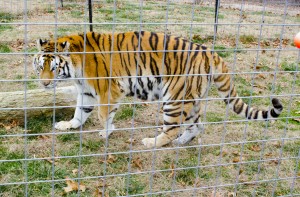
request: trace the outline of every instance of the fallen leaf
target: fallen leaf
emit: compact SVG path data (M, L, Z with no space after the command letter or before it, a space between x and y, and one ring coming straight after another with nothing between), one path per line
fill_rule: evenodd
M300 123L300 118L293 118L295 119L291 119L293 120Z
M142 162L140 158L141 157L138 157L132 160L132 161L135 167L139 168L139 170L142 170Z
M270 157L274 155L270 152L265 154L266 157Z
M107 159L107 163L109 163L110 164L115 162L116 161L116 157L110 154L109 154Z
M242 169L239 170L239 175L243 173L244 170Z
M236 149L236 151L233 151L232 154L236 156L239 156L240 155L240 151L239 153Z
M67 187L65 187L63 188L65 193L70 193L68 192L76 191L81 190L79 191L85 192L86 188L86 186L82 183L79 184L79 188L78 186L78 182L76 182L73 180L72 180L68 177L66 177L66 181Z
M262 74L261 73L257 75L256 78L266 79L266 77Z
M47 140L51 137L48 135L40 135L39 134L38 139L43 140Z
M234 157L232 161L234 162L232 163L236 163L240 161L240 157Z
M2 123L0 123L0 127L1 125L4 129L5 127L5 130L10 130L11 129L10 125L6 125Z
M73 175L76 176L78 172L78 169L73 169L72 172Z
M271 164L273 164L278 165L279 161L277 160L272 160L268 163Z
M17 121L13 120L11 123L6 125L7 124L0 123L0 127L1 125L4 129L5 127L5 130L9 130L13 128L18 126L19 123Z
M50 39L53 39L54 36L52 32L48 32L48 35Z
M109 164L113 163L117 160L116 157L110 154L109 154L106 160L104 159L100 159L99 162L104 163L108 163Z
M93 194L94 197L102 197L103 196L103 192L102 189L98 188L97 187ZM105 197L109 197L109 194L105 192L104 195Z
M136 142L136 140L132 138L128 139L125 143L131 144L135 144Z
M170 166L171 170L171 172L168 176L169 178L173 178L175 174L174 167L175 169L174 162L172 162Z
M227 196L230 197L235 197L237 195L233 192L229 192Z
M250 147L250 151L251 150L255 152L257 152L261 151L261 149L259 145L253 145Z
M179 184L184 187L186 186L186 183L183 181L179 181Z
M51 158L46 158L46 161L52 164L56 165L58 160L58 159L53 158L55 159Z
M98 187L106 187L111 185L107 183L107 181L102 180L104 179L99 179L102 181L100 182L98 182Z
M223 195L219 192L212 191L211 195L209 196L212 197L223 197Z
M94 197L102 197L103 193L102 190L101 190L98 188L97 187L93 194Z
M198 187L200 187L200 178L198 176L195 180L195 185Z
M277 148L280 148L281 146L281 142L279 141L275 141L271 143L273 144L271 145L273 145Z

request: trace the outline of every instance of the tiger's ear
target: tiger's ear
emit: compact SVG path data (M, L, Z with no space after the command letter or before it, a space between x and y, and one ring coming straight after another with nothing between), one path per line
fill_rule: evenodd
M42 51L44 44L45 46L48 42L48 40L46 40L38 39L37 41L37 45L36 45L39 51Z
M60 48L61 47L59 51L66 52L70 51L69 50L70 44L68 41L63 42L59 43Z

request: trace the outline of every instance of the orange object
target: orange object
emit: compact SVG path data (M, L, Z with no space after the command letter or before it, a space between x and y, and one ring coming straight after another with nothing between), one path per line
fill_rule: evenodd
M294 43L297 48L300 48L300 31L299 34L298 32L294 38Z

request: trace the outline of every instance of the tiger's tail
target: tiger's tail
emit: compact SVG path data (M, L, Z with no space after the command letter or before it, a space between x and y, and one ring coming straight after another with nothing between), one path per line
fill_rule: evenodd
M279 116L283 110L283 106L277 98L272 99L273 108L269 110L260 110L249 106L240 98L239 98L231 78L225 63L224 62L221 57L219 57L215 52L214 56L214 60L215 68L213 74L213 79L218 89L218 92L221 97L224 98L224 102L236 113L245 117L249 119L266 120L270 118L275 118Z

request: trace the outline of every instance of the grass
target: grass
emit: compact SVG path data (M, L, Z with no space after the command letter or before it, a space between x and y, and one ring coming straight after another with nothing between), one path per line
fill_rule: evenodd
M128 105L123 105L125 106L121 106L120 109L119 108L114 118L114 120L118 121L119 120L123 120L132 118L134 114L134 109Z
M12 30L14 28L10 25L4 24L0 24L0 34L3 32L8 30Z
M299 69L299 64L297 67L297 63L290 63L286 61L282 61L280 65L281 65L281 69L284 71L298 71Z
M244 44L249 44L258 40L257 39L254 35L241 35L240 38L240 42Z
M229 56L233 53L232 51L228 51L228 50L225 46L221 46L218 45L214 46L214 50L217 50L217 52L221 57L225 58ZM225 51L222 51L223 50Z
M73 9L71 12L71 16L75 18L78 18L82 17L82 12L80 11L75 11L77 10L73 11Z
M0 44L0 53L8 53L12 52L12 51L8 45L4 44Z
M17 16L9 12L1 12L0 10L0 18L1 22L11 22L13 20L17 19Z

